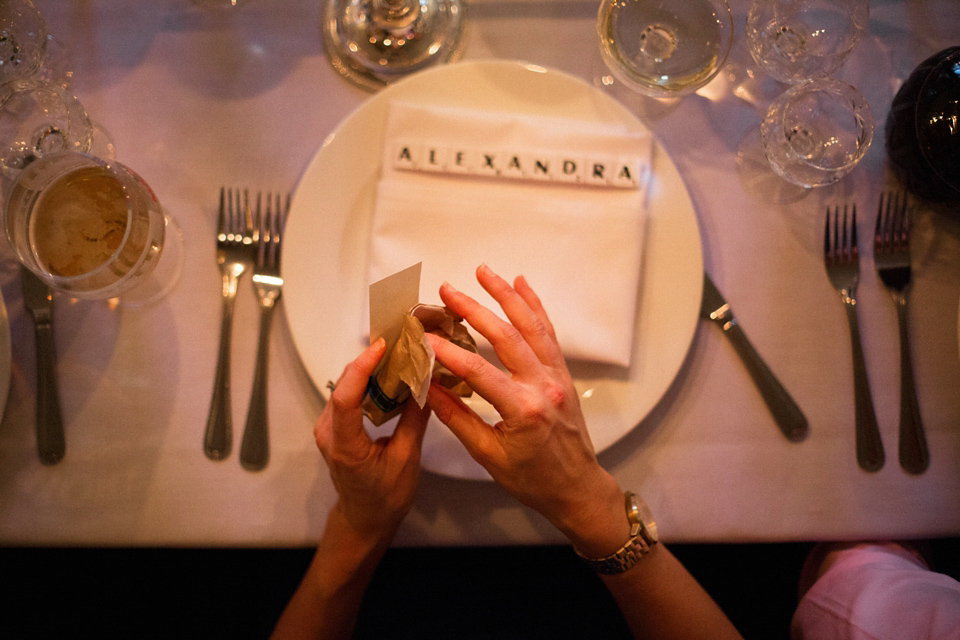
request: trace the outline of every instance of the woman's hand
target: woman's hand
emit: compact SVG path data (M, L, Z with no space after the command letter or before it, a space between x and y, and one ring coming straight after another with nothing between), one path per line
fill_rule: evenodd
M445 423L490 475L516 498L542 514L569 537L582 552L597 555L612 553L627 540L629 529L624 510L623 495L616 481L597 462L575 389L552 326L536 294L521 276L511 286L484 265L477 270L477 280L502 308L510 322L506 322L474 300L445 283L440 292L443 302L489 341L506 369L505 373L476 354L472 354L445 341L428 335L439 362L467 381L471 388L495 407L502 418L495 426L487 424L458 398L436 385L431 387L428 403L441 421Z
M317 444L326 462L339 498L334 510L360 537L372 542L388 542L411 507L420 476L420 450L429 413L428 408L421 409L412 401L407 403L392 436L372 441L364 429L361 404L366 393L368 379L385 353L385 344L382 339L372 345L346 367L314 429Z

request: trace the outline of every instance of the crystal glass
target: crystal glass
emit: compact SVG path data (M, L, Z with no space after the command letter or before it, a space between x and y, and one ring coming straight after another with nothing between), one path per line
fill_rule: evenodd
M44 62L48 43L48 39L45 21L35 6L28 0L1 0L0 5L0 84L14 80L28 77L36 73Z
M601 55L614 77L636 91L655 98L670 98L686 95L709 82L717 73L725 61L731 46L733 34L732 16L726 0L603 0L599 9L597 27Z
M851 171L865 154L872 141L874 126L872 112L864 97L853 87L836 80L827 78L809 81L791 88L771 104L761 126L761 140L764 154L774 171L789 182L805 187L818 187L835 182Z
M920 64L910 75L896 94L886 121L885 139L888 158L893 172L906 189L919 197L931 202L953 203L960 202L960 127L956 126L960 118L960 47L951 47L932 56Z
M835 73L866 31L869 15L869 0L755 0L748 14L746 31L749 49L756 63L768 74L781 81L794 84L813 79L829 76Z
M0 85L0 170L6 178L13 178L32 161L47 154L63 151L89 151L93 142L94 129L85 110L79 101L60 86L41 82L35 79L25 79Z
M154 193L139 176L123 165L78 152L62 152L43 156L30 163L18 176L10 190L3 213L3 223L7 237L21 262L53 288L78 298L105 299L117 297L144 280L156 265L164 243L166 225L164 213Z
M463 33L463 7L460 0L324 0L321 22L322 39L327 56L336 70L347 79L366 89L376 90L402 77L435 64L450 61L459 56Z

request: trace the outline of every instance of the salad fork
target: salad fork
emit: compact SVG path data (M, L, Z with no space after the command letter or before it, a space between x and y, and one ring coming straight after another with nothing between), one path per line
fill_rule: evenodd
M255 248L253 227L248 192L244 189L242 208L240 190L221 188L216 253L222 280L222 313L218 354L214 387L204 438L204 453L213 460L223 459L229 454L232 444L232 425L230 391L230 353L234 304L240 278L252 266Z
M267 399L267 373L269 336L273 312L280 297L283 283L280 271L280 263L284 223L290 200L287 195L286 206L281 209L281 197L268 194L265 215L260 217L260 198L258 194L256 214L257 243L256 260L252 278L260 310L260 322L257 355L253 385L240 453L241 466L249 470L259 470L264 468L267 462L269 451Z
M923 430L915 386L908 331L907 293L912 279L910 260L910 219L906 194L888 194L880 198L875 231L874 258L878 274L896 304L900 339L901 381L901 396L899 438L899 458L901 466L910 473L920 474L929 466L929 454Z
M885 457L871 396L860 336L856 306L856 290L859 278L859 257L857 237L856 207L843 205L842 226L839 206L834 207L833 213L828 206L825 226L824 257L828 277L840 296L845 308L851 335L853 361L855 404L856 451L859 466L867 471L877 471L884 465ZM848 208L851 215L848 222Z

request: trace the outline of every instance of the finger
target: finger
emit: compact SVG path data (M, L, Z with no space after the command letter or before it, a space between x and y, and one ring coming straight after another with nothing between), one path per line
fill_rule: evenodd
M418 460L427 423L431 412L429 406L419 407L415 401L408 401L405 405L391 439L391 446L396 447L405 459L414 455Z
M447 282L440 287L440 297L448 307L463 318L481 335L489 341L500 360L509 371L516 373L533 369L540 365L540 360L527 343L522 333L514 326L503 320L490 310L469 296L458 291Z
M477 393L489 402L503 415L513 415L516 407L514 399L518 396L516 383L502 371L478 354L470 352L435 335L427 334L427 338L434 350L437 360L456 376L462 378Z
M333 431L332 438L338 441L350 441L360 438L368 438L363 428L362 419L361 404L366 393L369 378L384 355L386 348L385 341L381 338L362 352L355 360L348 364L331 396L329 407Z
M439 420L448 427L476 461L486 468L496 458L497 444L495 434L492 427L486 423L458 397L448 390L437 384L432 384L428 394L427 402Z
M506 281L484 264L478 267L476 274L478 281L502 308L512 325L518 330L540 361L551 366L556 366L562 362L563 358L549 323L532 309L527 299ZM535 294L533 295L542 314L542 306ZM527 286L527 291L532 294L532 290Z
M514 288L517 292L526 302L534 314L538 316L544 324L553 342L557 342L555 330L553 325L539 297L532 288L523 275L518 275L514 283Z

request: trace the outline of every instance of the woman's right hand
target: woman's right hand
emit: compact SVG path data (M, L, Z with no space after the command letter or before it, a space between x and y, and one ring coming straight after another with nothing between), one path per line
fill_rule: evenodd
M440 363L467 381L471 388L495 407L502 418L495 426L486 423L457 397L435 384L427 400L438 418L451 429L470 453L499 484L523 503L536 510L567 535L582 553L596 557L615 552L629 535L622 492L615 479L599 465L585 423L579 400L552 326L539 298L521 276L511 285L483 265L477 271L477 280L501 307L510 322L506 322L474 300L445 283L439 291L443 302L489 341L506 369L506 373L482 358L434 336L428 336Z

